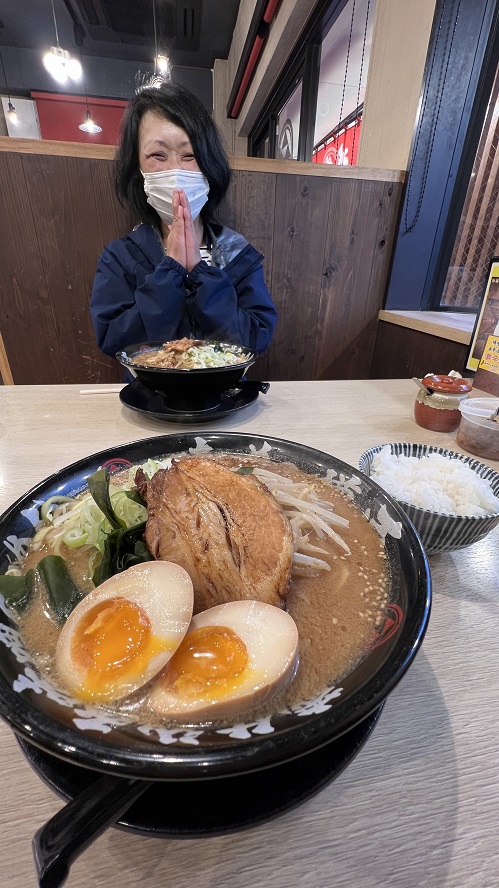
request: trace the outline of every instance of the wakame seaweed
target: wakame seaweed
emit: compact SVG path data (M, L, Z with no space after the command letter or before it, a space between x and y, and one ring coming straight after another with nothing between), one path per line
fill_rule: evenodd
M49 601L58 623L62 625L67 619L69 615L86 593L76 585L63 558L57 555L45 555L38 564L36 568L40 573L47 591Z
M134 527L127 529L119 528L111 532L104 540L104 549L101 562L94 571L93 580L96 587L112 576L125 570L133 565L147 561L154 560L143 539L146 523L144 522Z
M87 482L89 491L92 497L111 525L113 530L124 527L124 523L116 516L111 502L109 488L110 475L107 469L99 469L89 477Z
M131 528L124 526L115 513L112 506L109 489L110 477L109 472L105 469L100 469L88 478L88 488L94 500L106 517L113 529L104 539L102 559L94 571L93 582L96 587L112 576L125 570L130 566L154 559L143 540L146 523L144 522ZM141 505L145 505L143 500L138 491L125 491L128 497Z
M4 597L6 604L14 609L20 614L25 610L31 599L34 589L34 572L31 568L23 575L4 575L0 576L0 592Z

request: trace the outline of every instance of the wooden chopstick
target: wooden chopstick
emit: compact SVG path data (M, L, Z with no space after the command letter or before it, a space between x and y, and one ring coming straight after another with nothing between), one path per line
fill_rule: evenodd
M81 389L79 392L80 395L89 395L114 394L119 393L123 387L123 384L118 388L91 389Z

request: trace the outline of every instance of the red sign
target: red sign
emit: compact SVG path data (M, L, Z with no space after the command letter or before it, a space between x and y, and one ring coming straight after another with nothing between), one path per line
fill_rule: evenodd
M319 148L314 150L312 158L312 162L321 163L326 163L340 165L356 165L360 138L361 118L351 124L348 128L333 136L323 145Z
M79 124L84 122L87 108L87 100L85 96L62 94L55 94L32 91L31 95L36 104L42 139L112 145L117 143L122 116L128 103L124 100L93 97L88 99L88 106L93 120L102 128L102 132L89 134L79 130Z

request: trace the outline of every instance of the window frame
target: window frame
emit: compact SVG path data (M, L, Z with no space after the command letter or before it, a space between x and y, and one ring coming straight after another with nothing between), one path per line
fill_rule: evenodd
M430 111L421 117L420 127L425 136L419 140L416 151L414 138L407 176L400 223L393 251L391 271L385 303L385 310L427 310L444 312L477 313L472 307L440 305L458 227L493 84L499 53L499 0L461 0L461 28L455 32L455 52L460 61L468 63L468 77L455 77L453 85L453 101L442 109L447 134L452 136L451 149L448 142L435 139L427 172L427 181L433 176L432 187L427 189L422 202L420 221L412 231L406 231L405 216L409 209L408 182L410 176L413 188L416 192L424 183L421 168L432 141L432 132L429 126ZM446 0L437 1L423 83L423 93L433 64L441 61L437 38L439 24ZM439 82L429 82L427 109L438 98ZM477 43L470 40L470 33L480 35Z
M306 31L296 45L280 79L274 88L263 110L248 137L248 156L258 156L258 150L268 134L269 138L269 157L276 158L276 130L278 114L302 78L302 90L297 161L311 161L314 142L316 107L319 83L321 43L324 37L333 25L335 20L346 5L349 0L322 0L317 5Z

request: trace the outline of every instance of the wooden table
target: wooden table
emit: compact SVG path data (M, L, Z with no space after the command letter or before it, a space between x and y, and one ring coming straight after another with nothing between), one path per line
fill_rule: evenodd
M497 527L486 540L460 552L430 557L434 589L433 611L424 644L411 668L388 699L380 719L366 746L340 777L307 803L271 822L234 835L196 840L158 840L109 829L74 863L67 884L71 888L290 888L495 888L499 885L499 725L498 712L499 660L499 531ZM212 425L180 426L147 419L122 407L116 393L80 395L80 386L0 387L0 511L30 487L72 461L115 444L187 429L253 432L290 439L324 450L354 465L367 447L391 441L427 442L459 450L452 435L427 432L416 425L411 415L416 388L409 380L371 381L277 382L251 406ZM63 804L27 766L9 726L0 723L1 784L0 884L6 888L30 888L37 884L31 852L31 837Z

